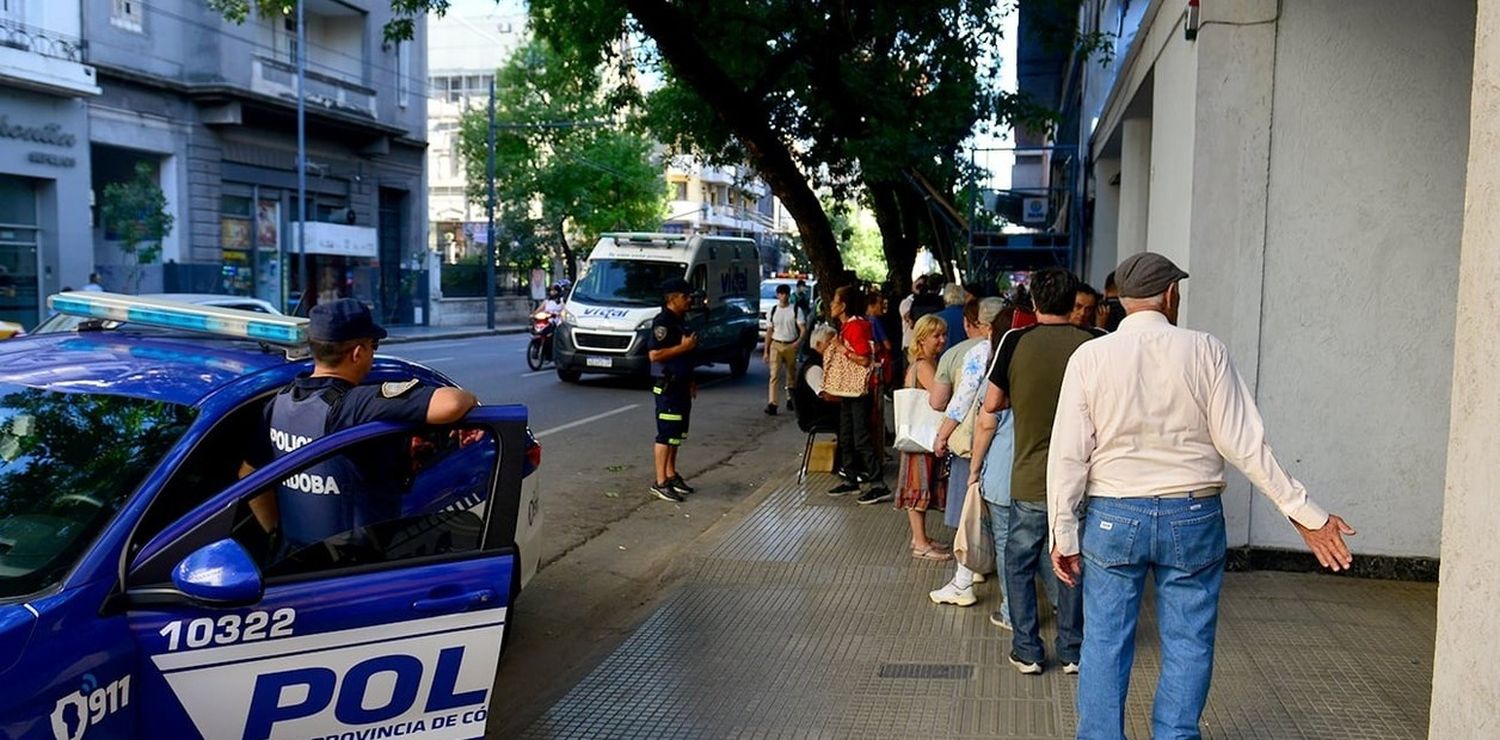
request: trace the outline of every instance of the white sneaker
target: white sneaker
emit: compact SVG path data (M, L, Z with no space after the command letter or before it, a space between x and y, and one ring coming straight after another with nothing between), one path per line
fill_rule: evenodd
M1017 668L1020 673L1027 675L1040 675L1043 671L1043 666L1039 663L1030 663L1022 660L1013 653L1008 656L1009 662Z
M1062 667L1063 673L1070 675L1077 675L1079 672L1079 663L1064 663Z
M987 579L986 574L975 572L972 577L972 582L977 584L978 583L984 583Z
M972 586L964 588L959 588L951 581L941 588L930 592L929 597L935 604L950 604L963 607L970 606L977 602Z

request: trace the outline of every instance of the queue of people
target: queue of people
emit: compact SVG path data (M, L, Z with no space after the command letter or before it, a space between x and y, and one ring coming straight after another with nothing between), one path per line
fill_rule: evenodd
M925 277L899 305L901 354L881 353L875 330L881 315L854 285L839 289L829 307L830 326L808 317L808 355L796 374L799 412L838 415L840 480L829 495L859 492L862 505L893 500L909 527L911 558L954 563L951 578L928 595L934 604L966 607L980 602L973 585L995 575L1000 599L989 621L1012 634L1009 662L1024 675L1041 675L1052 661L1067 675L1078 675L1079 738L1123 738L1125 705L1144 586L1149 574L1155 585L1163 664L1151 722L1156 737L1196 737L1208 691L1226 546L1222 505L1225 461L1235 466L1282 511L1324 567L1347 569L1352 559L1343 538L1355 532L1343 520L1322 510L1272 456L1254 401L1217 338L1176 326L1184 273L1163 256L1146 252L1128 257L1106 281L1102 294L1061 268L1039 270L1011 299L975 299L958 286ZM876 398L892 385L926 391L931 407L943 415L931 452L900 452L894 494L883 483L884 422ZM942 510L947 527L977 530L974 522L961 520L965 497L978 494L983 500L981 529L993 545L993 573L985 573L928 532L928 513ZM870 373L864 393L829 393L825 384L852 365ZM1056 616L1057 633L1050 657L1040 635L1042 594ZM869 367L903 366L894 384Z

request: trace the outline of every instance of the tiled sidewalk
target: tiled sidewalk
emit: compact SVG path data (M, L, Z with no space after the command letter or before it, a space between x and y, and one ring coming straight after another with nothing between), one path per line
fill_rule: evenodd
M766 500L686 569L688 573L640 628L527 731L526 738L687 738L891 738L1072 737L1076 679L1051 666L1042 677L1021 676L1005 661L1010 635L987 623L999 597L993 581L979 586L981 602L967 609L934 606L925 595L951 575L951 564L916 561L907 555L904 517L885 505L865 507L823 495L832 477L814 474L800 487L793 472L774 480ZM1214 684L1202 727L1208 738L1425 738L1435 620L1436 584L1370 581L1324 576L1261 572L1228 575L1223 594ZM1127 719L1130 737L1149 738L1149 704L1160 663L1150 599L1144 610Z

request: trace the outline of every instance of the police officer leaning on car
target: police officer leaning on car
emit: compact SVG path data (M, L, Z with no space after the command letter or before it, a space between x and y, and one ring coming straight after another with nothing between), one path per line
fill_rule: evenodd
M682 503L684 494L692 493L694 489L685 483L676 468L677 453L688 432L692 402L697 390L692 375L694 366L693 353L697 346L697 336L688 332L684 319L692 301L692 288L683 278L671 278L663 284L664 308L653 320L647 346L649 358L656 372L653 390L655 400L657 433L653 450L654 456L655 481L650 489L651 493L664 500Z
M315 439L367 422L384 421L439 425L459 422L478 402L471 392L458 388L425 386L417 379L362 386L371 370L379 341L388 335L359 300L346 298L313 307L307 332L315 367L310 375L299 377L278 393L268 405L266 415L270 446L267 462L283 457ZM367 454L333 456L278 484L275 497L284 555L320 541L336 546L360 543L364 526L398 518L401 513L402 480L408 475L406 443L398 441ZM268 517L256 512L263 525Z

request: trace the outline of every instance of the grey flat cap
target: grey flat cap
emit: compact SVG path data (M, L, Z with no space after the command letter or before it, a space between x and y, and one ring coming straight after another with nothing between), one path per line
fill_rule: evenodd
M1164 292L1170 284L1189 277L1188 273L1183 271L1167 258L1157 253L1143 252L1126 257L1114 271L1120 296L1124 298L1148 298Z

